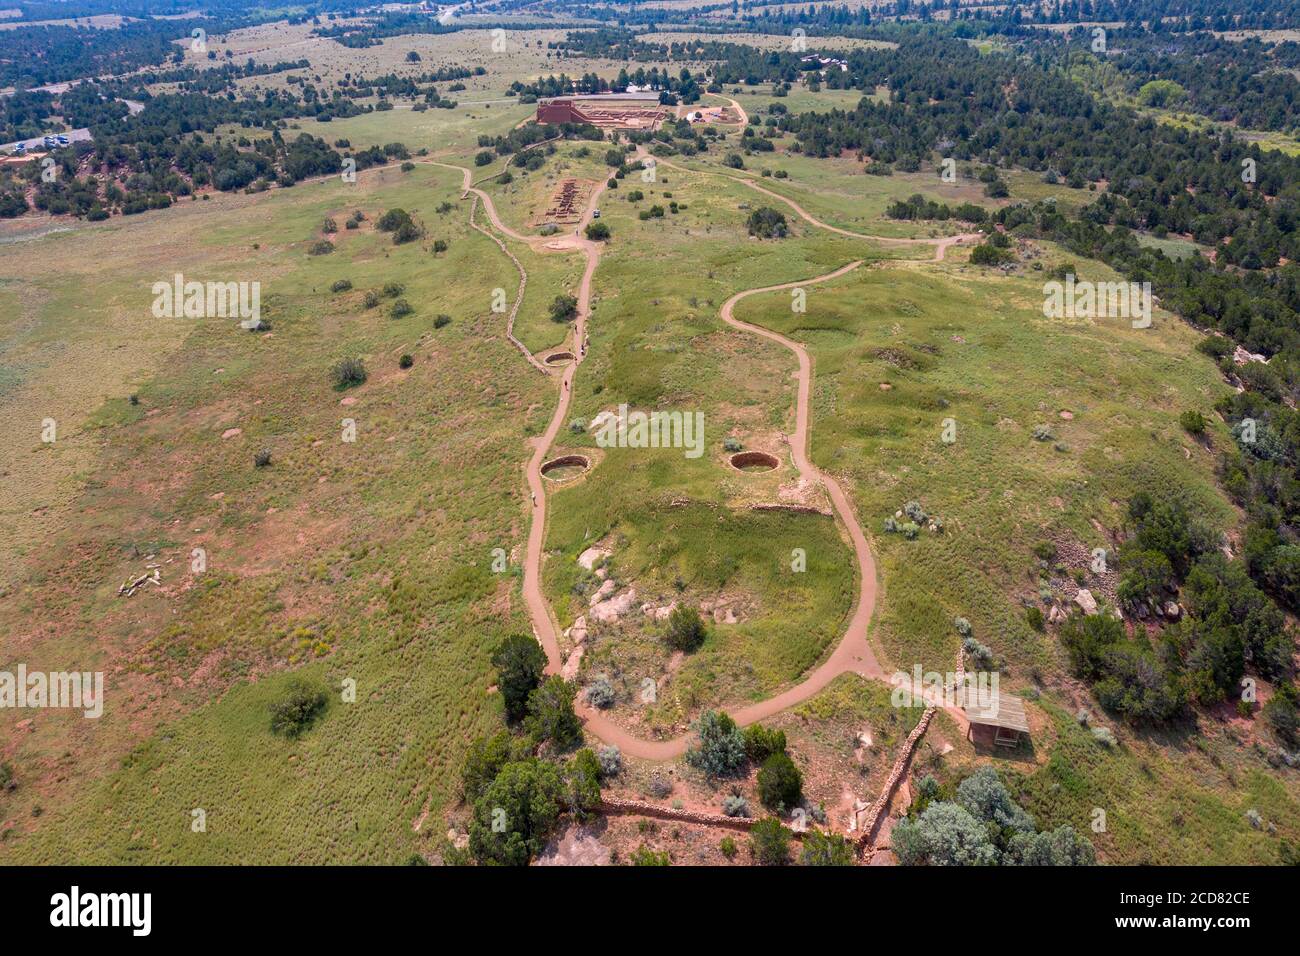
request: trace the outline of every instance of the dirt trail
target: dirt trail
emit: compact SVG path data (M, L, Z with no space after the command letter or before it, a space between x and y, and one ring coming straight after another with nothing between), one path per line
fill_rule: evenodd
M675 164L661 158L655 158L655 163L686 173L700 173L706 175L717 175L745 185L758 192L786 204L800 217L812 225L830 232L849 237L887 244L904 245L932 245L936 247L934 261L943 261L947 248L963 242L982 238L983 233L966 233L940 238L915 238L879 236L859 233L830 225L818 219L808 212L796 201L771 190L746 177L717 171L695 170ZM650 156L643 147L638 150L638 157L643 159Z
M877 595L876 569L870 547L848 499L837 480L816 468L807 458L813 364L804 346L778 333L734 318L734 306L750 296L834 280L862 266L860 259L830 273L814 278L740 291L721 306L720 318L736 329L769 338L793 352L798 362L795 428L789 439L792 460L802 479L822 482L848 534L855 554L859 586L852 614L842 637L827 659L801 682L768 699L729 712L741 726L765 719L813 696L841 673L855 673L870 679L887 679L868 641L867 632ZM577 367L582 363L593 277L601 255L601 245L582 236L606 184L593 191L582 219L572 232L545 237L524 235L503 224L490 196L475 186L470 169L434 161L433 165L462 172L462 199L473 193L481 203L494 229L540 253L583 252L587 265L578 288L572 364L564 368L556 409L543 435L532 442L534 451L526 469L532 514L524 561L523 594L537 638L547 654L549 673L559 673L563 663L556 620L542 593L540 575L545 536L546 488L540 469L567 416ZM658 742L637 737L601 712L578 701L575 706L588 732L630 755L648 760L668 760L681 756L688 749L690 734ZM967 235L933 239L904 239L863 235L827 225L808 214L798 203L739 177L729 176L781 201L814 226L855 238L902 244L928 244L936 246L935 262L942 260L948 247L973 236ZM693 171L665 163L684 172ZM641 147L638 157L648 156Z

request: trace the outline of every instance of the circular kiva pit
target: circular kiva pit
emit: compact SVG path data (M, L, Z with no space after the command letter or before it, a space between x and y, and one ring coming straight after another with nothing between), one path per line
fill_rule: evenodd
M587 457L580 455L566 455L551 460L542 464L540 471L543 476L552 481L561 482L571 480L586 472L591 466L591 462Z
M550 366L557 366L567 364L573 361L574 357L573 353L566 351L559 351L551 354L545 357L544 362Z
M766 452L758 451L746 451L735 454L730 457L730 464L739 471L752 473L770 471L776 469L780 463L777 457Z

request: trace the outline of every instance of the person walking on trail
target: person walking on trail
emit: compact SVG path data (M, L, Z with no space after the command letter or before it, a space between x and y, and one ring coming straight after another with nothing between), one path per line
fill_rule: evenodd
M530 490L530 496L531 502L534 507L536 506L536 493Z

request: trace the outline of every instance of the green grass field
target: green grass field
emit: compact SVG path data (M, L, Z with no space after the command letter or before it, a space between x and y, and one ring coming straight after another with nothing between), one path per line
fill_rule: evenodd
M105 670L106 716L0 713L18 789L0 795L0 863L395 863L437 850L456 805L459 764L471 738L501 726L490 650L506 634L532 632L518 583L530 512L523 468L555 408L557 380L539 375L507 340L495 290L513 302L519 273L495 243L470 227L459 174L430 161L472 165L480 135L502 135L535 109L494 99L511 80L556 70L537 30L514 57L485 57L482 32L391 40L369 52L326 44L321 70L397 68L409 48L429 52L422 65L486 62L455 111L397 109L295 128L358 148L403 141L415 162L253 195L228 195L4 245L0 273L0 439L13 451L0 476L0 615L8 625L0 668ZM613 550L604 572L637 599L619 621L593 624L577 682L608 675L616 689L615 719L647 736L679 735L704 708L758 701L800 680L839 640L856 589L851 548L830 514L752 508L780 501L827 509L820 489L799 486L784 436L793 427L794 357L783 347L723 324L718 309L736 291L817 277L861 259L858 271L808 288L804 312L788 290L745 299L736 316L804 342L814 362L810 458L842 482L872 543L882 586L871 638L889 666L950 670L959 644L952 618L963 615L999 659L1006 686L1033 694L1034 746L1005 758L976 754L945 715L935 721L915 765L946 780L993 759L1042 826L1069 822L1090 834L1106 862L1274 863L1280 837L1299 838L1295 774L1271 771L1239 725L1214 718L1160 736L1116 726L1120 747L1106 751L1072 717L1087 694L1070 679L1058 640L1028 626L1026 604L1042 605L1033 547L1046 539L1100 547L1136 490L1181 491L1210 523L1233 531L1239 518L1215 484L1215 464L1230 437L1215 418L1205 444L1191 440L1176 421L1187 408L1208 413L1228 388L1186 325L1159 311L1153 327L1043 317L1044 275L1068 257L1052 244L1032 243L1011 275L970 265L965 247L934 264L929 246L893 246L826 233L722 172L728 145L605 192L600 209L612 232L594 279L589 345L554 452L590 455L591 471L549 491L542 585L562 629L586 613L598 580L575 562L594 543ZM746 159L757 181L836 227L891 237L950 235L959 225L888 220L887 204L917 192L946 203L1056 200L1074 210L1096 196L1009 171L1010 200L987 201L977 180L944 186L932 170L877 178L851 157L821 160L786 152ZM918 712L890 706L887 687L846 675L772 723L787 730L816 802L874 796ZM266 331L251 334L229 319L154 319L152 285L179 272L196 280L260 282ZM572 142L511 183L484 183L507 225L529 233L561 178L605 179L604 144ZM515 332L533 352L573 342L548 307L581 280L582 256L542 254L505 240L529 276ZM703 450L598 447L588 423L621 406L703 416ZM677 601L729 610L696 652L677 656L663 644L664 624L640 610ZM271 734L269 709L297 674L327 691L328 706L298 741ZM317 47L287 25L231 39L232 49L271 60ZM906 540L883 523L909 500L942 519L944 531ZM760 205L785 213L792 235L777 242L749 238L745 220ZM400 206L425 228L422 240L398 246L373 223ZM859 94L797 90L782 100L790 109L852 108ZM741 472L730 466L726 442L777 456L774 472ZM345 357L364 360L365 384L339 391L330 370ZM333 235L333 251L310 255L328 217L340 225L360 210L362 226ZM119 597L118 586L156 568L160 583ZM1081 279L1118 278L1098 262L1075 262ZM737 97L751 111L777 101L754 88ZM1276 824L1276 835L1249 827L1249 808ZM1182 239L1149 240L1172 255L1190 252ZM876 743L860 758L853 741L866 728ZM1107 811L1107 830L1087 831L1096 807ZM511 556L506 573L492 573L496 548ZM655 702L639 699L646 677L659 684ZM45 418L56 420L57 440L40 441Z

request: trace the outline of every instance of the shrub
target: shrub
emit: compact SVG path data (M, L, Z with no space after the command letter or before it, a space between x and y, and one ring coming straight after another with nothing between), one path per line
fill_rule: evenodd
M312 256L318 256L328 254L333 252L335 248L333 244L326 240L317 240L308 247L308 254Z
M1116 747L1118 742L1113 733L1109 728L1101 726L1095 726L1089 729L1092 736L1095 740L1108 748Z
M504 640L493 654L491 661L497 672L497 685L504 702L507 721L518 721L526 715L529 695L539 685L546 662L545 652L534 638L522 635L512 635Z
M440 329L450 324L452 320L450 316L446 314L438 314L435 319L433 324L435 329Z
M727 437L723 443L724 450L729 453L736 453L742 450L743 446L739 439L732 437Z
M1181 414L1179 420L1182 427L1190 434L1195 435L1199 435L1203 434L1207 426L1207 422L1202 413L1196 410L1187 410Z
M1296 746L1300 741L1300 709L1297 705L1300 701L1300 692L1292 682L1278 685L1263 709L1264 716L1280 739L1292 746Z
M413 356L408 353L400 356L399 361L399 368L404 370L409 369L413 366L414 361Z
M474 161L475 165L480 167L488 165L492 163L495 157L494 153L488 150L483 150L476 154Z
M257 452L254 457L254 464L256 468L264 468L269 466L272 460L271 451L264 449Z
M1035 631L1042 632L1045 630L1045 623L1044 616L1041 611L1037 606L1031 606L1026 609L1026 620L1028 625Z
M788 755L783 752L773 754L766 759L760 768L757 777L757 782L760 798L764 806L776 812L781 812L798 804L802 796L802 775Z
M405 298L398 298L393 304L390 310L390 318L397 319L404 317L413 313L413 308Z
M734 858L738 850L734 838L728 835L723 837L719 845L720 852L729 860Z
M775 818L769 817L757 822L750 832L751 850L757 863L766 866L785 865L789 859L789 844L793 834Z
M279 699L270 705L271 728L274 733L295 739L309 728L326 706L327 696L324 689L301 678L293 678L288 683Z
M595 754L589 748L582 748L575 754L566 771L570 809L578 818L584 818L600 807L601 795L600 786L601 766Z
M949 802L934 802L917 819L905 818L896 825L891 834L892 849L901 865L991 865L998 861L998 851L991 841L988 829L961 805Z
M577 315L577 299L573 296L561 294L556 296L550 307L550 316L553 321L560 323L571 321Z
M338 279L331 286L331 292L338 293L348 291L354 287L349 279Z
M735 794L725 796L722 805L722 811L727 817L746 818L750 817L750 810L748 802L743 796Z
M549 741L560 749L567 749L581 741L581 724L573 708L575 687L558 675L551 675L543 680L528 696L526 725L529 732L541 741Z
M672 792L672 783L664 776L657 772L652 775L648 788L650 795L657 799L666 799Z
M852 846L845 838L836 834L828 834L813 828L805 836L799 862L806 866L855 866L855 858Z
M555 764L531 758L506 764L476 802L469 828L470 851L479 863L522 866L543 849L548 835L560 817L565 797L565 786L559 769Z
M12 766L9 762L0 762L0 791L9 792L13 791L17 786Z
M586 237L590 240L595 241L604 241L609 239L611 234L609 227L604 221L596 221L588 224L585 230Z
M331 369L331 378L336 390L341 390L364 383L367 379L367 373L363 361L359 358L352 357L339 360Z
M769 207L761 207L752 211L748 219L747 226L749 234L764 239L778 239L786 237L789 233L789 227L783 214L776 210Z
M1047 866L1086 866L1096 864L1095 851L1090 841L1077 835L1069 824L1059 826L1056 830L1032 834L1024 833L1016 834L1010 838L1003 860L1004 865Z
M954 627L962 638L966 638L971 637L973 633L973 629L969 621L963 617L959 616L954 618Z
M733 776L743 771L747 761L743 735L731 717L722 711L712 710L703 713L697 722L698 747L688 751L686 758L688 763L712 777L722 777Z
M774 754L785 752L787 743L784 731L767 728L755 723L743 731L746 753L749 760L757 764L761 764Z
M418 240L423 235L423 231L413 222L406 222L399 226L393 233L393 244L398 245Z
M412 218L404 209L394 208L386 211L376 222L376 228L381 231L388 232L395 232L404 225L413 224Z
M617 776L621 773L622 765L621 752L616 745L603 745L598 749L597 754L601 769L602 776L606 778Z
M669 855L667 851L654 851L642 844L629 857L631 866L671 866Z
M449 246L447 240L438 239L433 242L432 250L435 255L446 252Z
M605 709L613 705L615 701L615 692L613 686L605 675L600 675L585 689L586 700L590 705L601 709Z
M693 651L702 644L706 636L706 629L702 618L695 609L679 604L670 614L664 640L673 650L686 651Z
M381 302L381 297L379 292L375 290L368 290L365 294L363 302L365 308L369 309L377 306Z
M401 295L404 291L405 287L403 283L395 282L387 282L382 288L383 297L395 298Z

